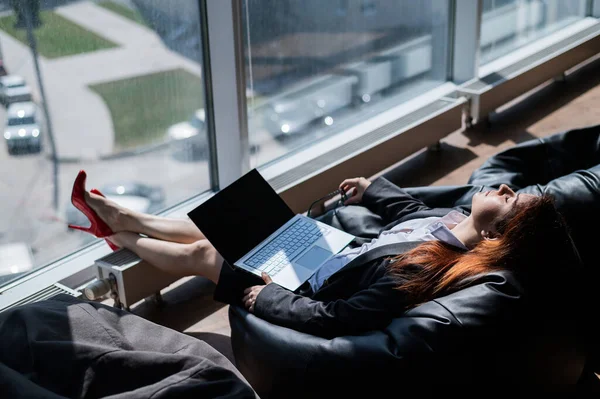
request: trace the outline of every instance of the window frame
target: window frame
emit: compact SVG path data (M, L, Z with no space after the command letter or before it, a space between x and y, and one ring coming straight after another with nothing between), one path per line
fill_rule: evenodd
M483 12L483 0L455 0L450 3L452 3L451 14L452 28L451 39L452 37L450 61L451 71L450 80L458 84L466 82L478 76L480 49L481 24Z
M593 17L600 18L600 0L589 0L588 9L588 15Z
M205 31L205 51L204 63L207 80L206 86L207 98L207 114L209 142L214 143L211 147L211 168L213 179L212 186L215 191L225 187L250 170L250 156L248 132L246 90L243 44L241 1L233 0L201 0L200 4L202 25L206 27Z

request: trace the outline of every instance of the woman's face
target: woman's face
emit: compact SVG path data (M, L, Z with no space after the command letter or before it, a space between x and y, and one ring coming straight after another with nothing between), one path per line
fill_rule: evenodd
M496 232L495 225L496 221L501 219L507 215L515 207L520 205L536 197L531 194L517 194L505 184L502 184L499 189L475 194L472 200L472 215L474 224L478 231L484 231L492 234Z

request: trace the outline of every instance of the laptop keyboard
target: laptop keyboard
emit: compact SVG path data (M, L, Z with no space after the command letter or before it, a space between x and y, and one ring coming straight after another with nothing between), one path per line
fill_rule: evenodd
M245 264L258 270L266 272L271 276L276 274L287 265L300 253L309 247L322 236L326 229L320 227L313 223L304 220L300 218L244 262Z

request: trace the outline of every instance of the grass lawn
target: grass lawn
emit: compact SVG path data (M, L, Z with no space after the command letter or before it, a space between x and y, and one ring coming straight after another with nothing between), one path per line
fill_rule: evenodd
M168 127L176 123L189 120L195 111L203 106L203 86L200 78L182 69L168 71L94 85L89 87L100 95L109 108L114 126L116 147L120 150L163 141Z
M47 58L54 58L116 47L116 44L95 34L72 22L50 11L41 11L40 15L43 24L35 30L35 34L39 53ZM14 26L16 19L15 15L11 15L0 18L0 29L14 37L28 46L27 34L25 29L16 29Z
M98 5L122 16L133 21L142 25L149 26L138 11L125 6L113 1L109 0L104 0L97 3Z

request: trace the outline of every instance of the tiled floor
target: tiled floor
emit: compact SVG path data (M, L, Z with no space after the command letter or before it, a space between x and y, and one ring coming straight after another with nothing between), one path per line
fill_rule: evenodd
M482 164L490 155L523 141L581 127L600 124L600 59L567 77L566 81L549 84L526 99L492 117L490 126L479 126L471 130L454 132L443 141L440 152L426 151L396 165L394 172L395 181L403 186L446 185L464 184L473 170ZM231 350L228 339L230 330L227 313L228 308L212 300L213 284L201 278L189 278L181 281L176 288L171 287L164 292L165 306L158 308L151 304L144 303L134 308L134 312L153 321L206 340L229 357Z

